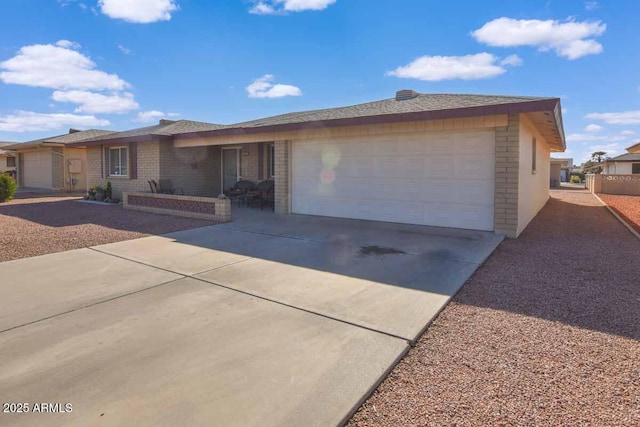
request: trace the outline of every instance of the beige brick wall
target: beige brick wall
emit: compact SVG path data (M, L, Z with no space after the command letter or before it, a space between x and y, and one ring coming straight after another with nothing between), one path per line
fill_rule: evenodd
M241 178L253 181L257 183L260 181L259 168L259 143L252 143L248 144L244 144L240 145L241 149L241 169L240 167Z
M520 119L518 114L510 114L507 126L496 127L495 156L495 196L494 231L499 234L503 234L511 238L517 237L518 223L518 194L519 172Z
M137 144L137 179L131 179L123 177L102 177L102 169L104 166L104 173L108 175L108 164L102 165L104 155L101 147L92 147L87 149L87 174L88 186L105 185L109 180L112 184L114 198L122 198L122 192L141 192L149 191L149 186L148 181L152 179L157 180L160 176L160 158L159 153L160 141L151 141L149 142L142 142ZM105 145L104 150L108 149Z
M275 141L275 213L287 214L290 213L290 168L289 164L290 158L290 141Z

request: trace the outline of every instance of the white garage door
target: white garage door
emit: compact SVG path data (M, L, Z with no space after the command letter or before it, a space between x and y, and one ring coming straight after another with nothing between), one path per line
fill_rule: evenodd
M428 225L492 231L494 227L494 187L495 135L493 130L463 132L437 132L396 136L350 138L292 142L292 209L293 213Z
M42 188L52 189L52 160L50 152L28 152L23 154L23 168L22 172L23 176L23 183L24 187Z

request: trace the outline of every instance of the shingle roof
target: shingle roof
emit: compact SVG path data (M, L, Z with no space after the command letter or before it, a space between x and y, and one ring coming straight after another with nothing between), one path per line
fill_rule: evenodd
M558 109L559 98L545 97L480 95L459 94L415 94L414 98L401 100L393 98L350 106L290 113L229 125L225 125L185 120L170 121L162 120L156 125L103 135L82 141L92 146L105 141L141 141L155 137L180 135L188 137L217 134L231 134L239 132L262 132L261 128L276 127L300 128L308 124L312 126L339 126L376 123L380 121L424 120L436 118L481 115L517 113L533 111L553 111ZM562 142L564 142L561 120L560 115L556 118ZM81 147L85 144L75 144Z
M57 143L64 144L77 142L96 137L101 136L109 135L114 133L114 131L106 130L92 129L76 132L66 134L56 137L45 138L44 142L51 143Z
M636 143L626 149L627 151L632 152L630 151L640 150L640 142Z
M640 154L628 153L626 153L610 159L607 159L607 161L640 161Z
M99 136L105 136L114 133L114 131L94 129L83 131L77 131L65 134L19 143L13 143L6 148L16 149L32 147L47 143L58 144L70 144L82 141Z
M15 143L10 142L6 142L0 141L0 155L9 155L13 154L12 152L5 150L4 151L1 147L12 145Z
M224 128L224 125L186 120L170 121L163 121L156 125L143 127L120 132L112 132L108 134L98 136L81 141L84 142L91 142L105 140L129 138L149 135L162 136L171 136L176 134L197 132L213 130Z
M418 94L416 98L399 101L393 98L351 106L308 111L290 113L236 124L230 127L244 128L321 121L396 114L435 111L510 104L534 101L550 100L555 98L516 96L504 96L457 94Z

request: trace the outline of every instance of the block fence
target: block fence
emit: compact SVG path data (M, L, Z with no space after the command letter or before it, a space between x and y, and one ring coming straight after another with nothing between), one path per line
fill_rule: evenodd
M188 196L139 192L133 193L124 192L123 195L123 208L128 209L192 218L211 220L221 222L231 222L231 203L230 199L224 199Z
M640 175L625 175L603 174L588 174L586 177L586 187L593 193L598 193L620 195L636 195L640 196Z

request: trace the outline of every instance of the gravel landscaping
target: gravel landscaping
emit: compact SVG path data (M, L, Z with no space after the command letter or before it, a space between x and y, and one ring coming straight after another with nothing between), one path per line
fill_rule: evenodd
M610 207L615 211L632 227L637 231L640 232L640 196L613 195L603 194L598 194L599 197Z
M123 209L121 205L98 205L78 202L78 197L65 195L24 194L9 202L0 204L0 262L97 245L206 226L214 223L209 221L161 215Z
M585 425L640 426L640 242L625 228L589 193L579 190L552 190L552 199L517 240L506 240L467 283L412 349L349 422L349 426L507 425Z

